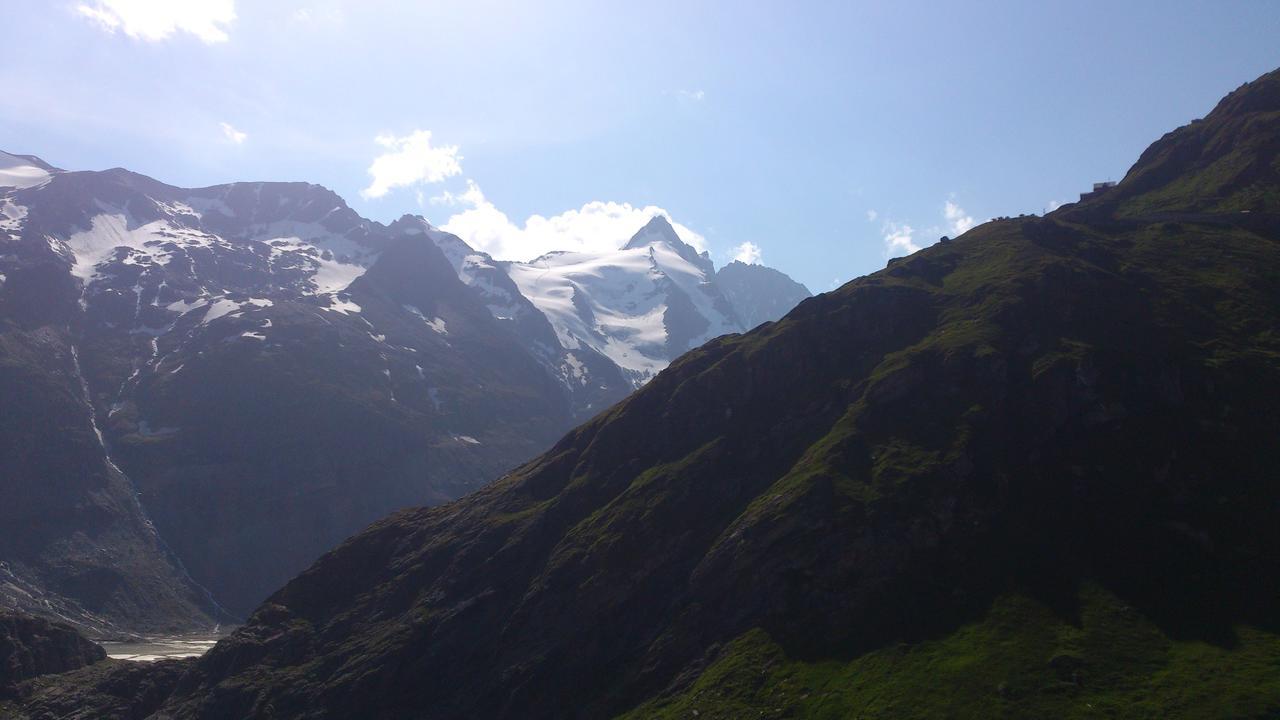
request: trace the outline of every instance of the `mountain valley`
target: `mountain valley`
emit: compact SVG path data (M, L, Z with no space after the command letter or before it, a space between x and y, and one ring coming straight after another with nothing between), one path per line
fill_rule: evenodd
M54 717L122 701L139 718L589 718L1276 717L1280 705L1280 327L1280 70L1229 93L1207 116L1155 141L1115 187L1046 214L990 221L800 304L779 321L712 339L682 355L623 401L569 431L543 453L456 502L393 513L333 549L259 605L245 624L199 659L163 665L150 674L110 661L24 685L11 709L16 718ZM634 301L630 295L580 302L562 288L591 272L582 258L544 258L546 303L558 302L553 332L612 357L574 324L588 314ZM460 329L478 305L405 295L404 263L367 275L331 303L409 305ZM631 262L674 262L643 244L622 251ZM694 307L733 306L729 284ZM716 326L692 323L675 336L700 340ZM537 261L507 276L524 288ZM389 320L369 316L378 334Z

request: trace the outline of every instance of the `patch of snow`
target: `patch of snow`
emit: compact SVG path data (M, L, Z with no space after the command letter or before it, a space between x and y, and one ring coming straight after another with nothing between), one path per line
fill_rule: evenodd
M570 376L584 386L587 382L586 372L584 366L581 362L572 352L565 353L565 361Z
M317 293L335 292L346 288L364 273L366 268L360 265L348 264L322 258L311 258L316 265L316 270L311 280Z
M361 306L348 299L341 299L335 294L328 296L328 306L320 308L327 311L348 314L359 314L362 310Z
M65 242L66 249L73 255L72 275L88 283L94 279L97 266L114 255L117 248L126 248L146 256L145 262L162 265L167 263L170 255L162 246L172 241L172 236L177 230L163 221L157 221L140 226L133 226L132 218L125 212L102 213L92 218L90 230L73 233ZM139 259L134 258L133 263L138 263Z
M206 312L201 322L202 325L206 325L212 321L236 311L241 308L240 303L224 298L215 301Z
M435 332L444 335L448 335L447 327L444 320L438 317L430 318L426 317L417 307L406 304L401 307L419 318Z
M184 216L193 217L197 219L201 217L200 213L188 204L180 201L165 202L157 200L156 204L170 215L179 217Z
M435 332L444 335L448 335L448 332L445 321L440 317L429 318L416 307L411 305L406 304L401 307L419 318Z
M262 334L256 332L250 331L245 332L241 333L240 337L245 338L253 339L261 341L266 341L266 336Z
M184 314L200 308L205 307L209 302L203 298L199 298L191 301L181 300L170 303L165 306L167 310Z
M453 435L454 439L460 442L476 445L480 445L482 443L473 437L465 435Z
M251 229L252 236L271 247L272 262L279 262L288 255L288 264L306 266L311 272L309 281L315 294L333 293L344 289L364 273L378 256L376 251L340 235L335 235L319 223L307 223L285 220L257 226Z
M0 199L0 230L15 232L19 231L28 213L27 207L14 203L10 198Z

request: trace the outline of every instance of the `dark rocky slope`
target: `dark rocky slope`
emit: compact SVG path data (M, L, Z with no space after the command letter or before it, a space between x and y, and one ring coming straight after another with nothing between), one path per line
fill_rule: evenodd
M0 612L0 696L12 693L17 684L39 676L67 672L106 659L106 654L101 647L87 640L69 625L51 622L45 619L9 612Z
M266 601L249 621L186 672L156 718L604 718L630 713L635 717L1275 717L1280 707L1280 503L1280 224L1267 186L1248 215L1202 205L1194 193L1160 210L1180 216L1122 216L1115 203L1177 186L1182 176L1168 167L1155 183L1149 152L1114 192L1047 216L992 222L802 304L782 320L690 352L624 402L567 435L546 454L458 503L396 514L341 545ZM1215 161L1177 146L1215 132L1221 148L1266 147L1280 113L1280 72L1235 92L1195 133L1174 133L1159 156L1179 158L1188 174Z
M193 660L164 660L153 663L109 660L103 648L88 640L70 625L19 613L0 611L0 718L7 720L140 720L154 712L173 691L178 680Z
M0 606L64 619L100 637L133 632L165 632L211 625L226 618L168 552L138 500L134 487L107 455L101 442L69 326L39 320L31 324L0 319L0 395L4 401L0 419L0 538ZM56 313L56 298L45 299L38 297L25 307ZM0 316L5 300L14 298L13 288L31 276L14 275L7 293L0 293Z

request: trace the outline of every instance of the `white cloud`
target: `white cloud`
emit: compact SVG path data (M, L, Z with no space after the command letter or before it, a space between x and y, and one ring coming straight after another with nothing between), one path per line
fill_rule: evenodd
M916 242L915 237L917 230L908 224L886 219L882 226L883 237L887 257L894 257L913 253L921 249L921 245ZM947 199L943 207L943 213L946 223L945 231L951 236L959 236L975 226L978 222L952 199ZM935 237L945 230L937 225L930 225L923 230L918 232L930 237ZM873 211L867 211L868 221L873 221L879 216Z
M972 228L976 223L974 219L969 215L957 204L952 200L946 200L944 207L944 215L948 225L951 235L956 236L960 235Z
M868 222L875 222L879 216L876 210L872 209L866 210L866 215Z
M1066 204L1064 201L1051 200L1048 204L1048 211L1051 212Z
M921 249L914 241L913 236L914 230L910 225L887 222L883 229L886 254L889 258L913 253Z
M760 264L762 256L762 251L759 245L748 241L732 248L733 259L748 264Z
M226 29L236 18L234 0L93 0L76 6L76 11L110 33L121 31L130 37L148 41L160 41L178 32L191 33L207 44L226 42L229 38Z
M701 235L674 221L668 212L657 206L636 207L628 203L594 201L551 217L532 215L521 224L514 223L486 197L475 182L469 180L466 190L460 193L445 193L430 200L433 204L460 206L467 208L453 215L441 228L460 237L474 248L487 252L499 259L526 261L555 250L592 252L603 252L618 249L656 214L666 217L683 240L700 251L705 250L705 240Z
M682 90L677 91L680 96L686 99L697 101L702 101L705 97L705 91L700 89L691 91L682 89Z
M455 193L445 190L439 195L431 197L428 201L433 205L457 206L464 205L475 208L486 202L485 197L476 183L469 179L467 183L467 189L460 193Z
M417 130L409 135L398 137L387 135L378 136L375 141L388 150L374 159L367 171L372 179L370 186L360 191L364 198L380 198L393 188L410 186L426 183L436 183L462 172L458 146L447 146L433 147L431 143L431 131Z
M238 130L227 122L221 122L220 126L225 139L230 142L237 145L242 144L247 138L247 134Z

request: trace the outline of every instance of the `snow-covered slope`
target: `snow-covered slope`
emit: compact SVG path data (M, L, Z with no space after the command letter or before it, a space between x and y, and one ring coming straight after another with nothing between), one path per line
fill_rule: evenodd
M487 254L473 249L457 236L436 229L420 217L405 216L391 226L405 232L425 234L439 247L462 281L488 310L496 321L515 335L528 351L561 385L575 417L580 420L588 418L619 400L634 388L634 383L625 376L617 364L591 347L578 343L563 344L547 313L526 295L513 279L509 263L497 261Z
M648 380L681 353L716 336L742 330L742 325L704 269L694 262L698 256L672 233L663 233L660 226L671 227L660 216L644 228L621 250L604 254L565 252L550 253L531 262L508 264L508 271L523 295L548 317L562 346L568 349L590 348L612 360L638 385Z
M583 357L602 358L620 370L630 389L648 381L682 353L717 336L749 329L747 320L719 285L711 258L683 242L667 220L656 215L620 249L607 253L553 252L529 262L500 262L472 249L455 236L433 230L430 235L450 259L465 282L481 295L496 317L510 316L518 303L501 281L509 278L522 296L550 322L556 344L564 351L565 378L583 380L592 374L579 366ZM741 298L750 303L751 319L774 313L768 320L780 317L800 300L792 293L780 298Z
M35 158L24 156L15 155L0 151L0 189L9 188L25 188L38 186L48 182L53 173L58 171Z

